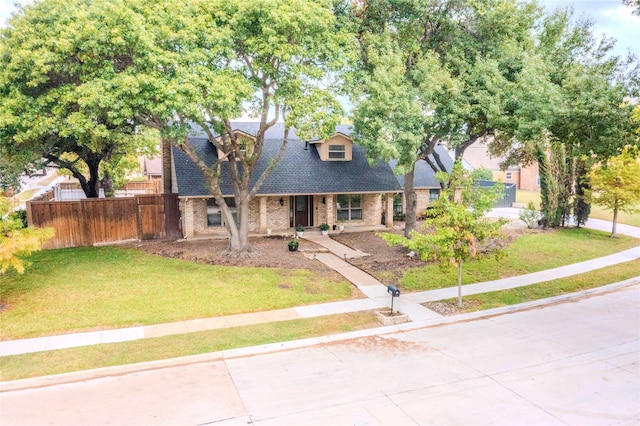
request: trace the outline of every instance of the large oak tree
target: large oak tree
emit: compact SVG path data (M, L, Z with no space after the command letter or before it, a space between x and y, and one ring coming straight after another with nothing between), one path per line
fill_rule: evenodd
M16 167L24 171L49 166L67 169L80 183L87 197L97 197L99 193L100 167L103 162L117 160L127 153L134 153L139 149L150 150L153 142L141 128L134 112L140 78L134 65L136 52L147 50L149 40L141 24L142 17L122 1L104 2L93 2L86 0L47 0L38 1L19 10L0 33L0 155ZM115 102L111 94L115 87L128 94Z

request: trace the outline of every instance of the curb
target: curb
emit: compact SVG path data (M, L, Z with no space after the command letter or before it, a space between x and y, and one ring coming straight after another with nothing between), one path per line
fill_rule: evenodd
M615 291L636 285L640 285L640 275L627 280L595 288L520 304L486 310L415 322L379 327L358 331L262 345L168 359L109 367L10 381L0 382L0 393L52 386L116 376L200 363L222 361L229 359L240 358L350 340L358 338L402 332L463 322L494 317L516 312L539 308L591 296Z

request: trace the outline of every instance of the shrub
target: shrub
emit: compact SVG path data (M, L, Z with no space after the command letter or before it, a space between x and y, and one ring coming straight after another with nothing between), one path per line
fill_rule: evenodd
M471 176L473 180L483 180L492 181L493 179L493 172L490 170L486 168L478 168L474 170L473 171L471 175Z
M530 201L525 209L522 210L519 214L519 219L523 221L529 229L533 229L537 227L541 218L540 212L535 208L534 204Z
M11 213L9 216L10 219L14 219L19 220L22 224L22 228L27 228L28 226L27 218L27 214L26 210L22 209L20 209Z

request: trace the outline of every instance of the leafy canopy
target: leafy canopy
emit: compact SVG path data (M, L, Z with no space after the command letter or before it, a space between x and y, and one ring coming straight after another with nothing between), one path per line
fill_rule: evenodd
M587 175L591 189L586 194L589 201L613 211L614 215L612 234L615 238L615 229L617 218L617 212L621 211L629 213L640 212L640 155L638 147L626 145L620 155L612 157L608 160L594 165Z

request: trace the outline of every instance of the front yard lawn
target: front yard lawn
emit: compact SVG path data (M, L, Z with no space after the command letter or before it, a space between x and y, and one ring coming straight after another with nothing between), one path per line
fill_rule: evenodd
M249 268L226 266L207 265L146 254L138 250L113 247L85 247L37 252L29 259L31 263L23 275L10 272L0 277L0 340L16 339L55 334L163 323L198 318L277 309L353 298L352 286L345 280L333 280L304 269Z
M479 261L473 261L463 265L463 284L468 284L493 280L540 271L596 258L622 251L640 245L640 240L628 237L610 238L608 233L582 228L564 228L551 231L527 231L516 239L506 250L507 256L499 261L490 258ZM453 267L444 272L438 265L430 264L423 267L407 270L399 283L406 291L422 291L455 286L457 282L457 269Z

